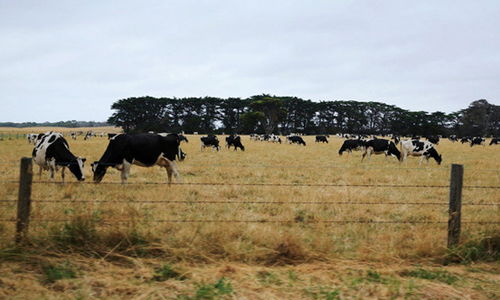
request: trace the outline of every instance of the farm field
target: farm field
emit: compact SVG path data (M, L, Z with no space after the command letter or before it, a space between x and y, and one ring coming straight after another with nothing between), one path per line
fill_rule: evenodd
M500 223L500 163L499 146L473 146L443 140L436 147L444 162L438 166L433 159L418 166L420 158L410 157L407 165L377 154L361 163L361 153L337 155L343 140L332 135L328 144L314 143L314 136L304 136L307 147L251 141L248 136L241 136L246 152L223 149L219 152L200 150L199 136L187 135L189 142L180 144L187 157L184 162L177 162L181 183L168 185L165 169L132 167L129 183L122 186L118 170L109 169L101 184L93 184L90 163L100 158L108 143L107 138L95 137L89 140L67 138L72 152L85 158L85 182L78 182L67 170L66 185L60 185L61 175L56 173L56 183L51 183L47 171L38 179L38 167L34 166L33 200L28 243L20 247L14 245L15 222L9 221L16 218L20 158L31 156L32 146L24 139L5 139L0 142L0 220L0 298L23 299L304 299L500 299ZM461 246L451 250L446 249L449 187L451 163L464 165L464 178ZM15 133L45 132L39 128ZM115 129L101 128L107 132L119 132ZM222 145L225 136L218 135ZM101 129L89 128L100 134Z

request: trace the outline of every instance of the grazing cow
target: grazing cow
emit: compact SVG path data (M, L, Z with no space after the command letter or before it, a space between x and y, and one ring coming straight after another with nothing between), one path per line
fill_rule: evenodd
M439 155L435 148L433 144L428 141L416 140L407 140L401 142L401 149L403 153L403 158L407 166L407 159L408 155L417 156L422 156L419 164L420 166L424 158L426 158L428 164L430 157L434 158L439 166L442 161L442 155Z
M200 150L202 150L206 147L211 147L213 153L215 147L219 153L220 150L219 141L217 137L217 136L210 134L212 135L204 136L203 136L200 138L201 144Z
M462 137L460 140L460 141L463 145L465 143L469 143L471 140L471 138L469 137Z
M321 136L317 135L315 138L315 142L320 143L318 142L328 143L327 137L325 136Z
M345 150L346 151L350 153L352 156L352 151L359 151L364 149L364 141L359 139L348 139L347 141L346 139L338 152L341 156Z
M361 162L367 154L369 162L371 154L385 154L386 160L388 155L390 155L396 158L400 161L401 157L401 153L400 152L392 141L384 139L372 139L364 142L364 149Z
M226 138L226 146L229 150L231 146L234 146L234 150L236 151L238 147L243 151L245 151L245 147L242 145L241 141L241 137L238 135L231 135L227 137Z
M287 140L289 144L294 143L298 145L302 145L306 146L306 144L302 137L298 136L289 136L288 135Z
M490 145L496 144L500 144L500 139L498 138L493 138L490 143L489 145L492 146Z
M76 140L77 136L76 132L71 132L70 134L72 139L75 140Z
M275 135L272 135L269 140L270 142L282 144L282 141L280 137Z
M33 150L32 155L34 162L40 167L39 172L39 177L41 177L42 170L49 170L52 182L54 182L54 174L61 168L62 183L65 184L65 168L67 167L76 178L79 181L84 181L85 177L83 171L85 158L77 157L70 152L68 143L64 138L61 133L55 133L51 131L45 133L37 143Z
M171 134L165 137L155 134L121 134L113 137L110 141L106 150L100 159L92 164L92 170L94 174L93 180L97 183L101 182L106 172L108 167L114 167L121 172L122 183L126 183L129 175L132 164L144 167L151 167L157 165L166 169L168 176L168 182L171 183L172 179L172 173L174 174L178 183L180 183L179 175L175 161L176 157L182 162L186 155L182 151L180 147L180 140L177 134Z
M85 140L89 140L92 138L90 137L94 137L96 136L95 132L91 131L88 131L85 136L84 139Z
M481 145L485 146L485 139L480 137L475 137L470 140L470 147L473 147L475 145Z

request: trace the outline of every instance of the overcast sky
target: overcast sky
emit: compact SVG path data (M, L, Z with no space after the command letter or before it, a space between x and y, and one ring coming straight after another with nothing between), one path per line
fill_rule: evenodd
M293 96L314 101L352 100L381 102L413 111L450 113L466 108L475 100L482 99L500 106L500 1L438 1L407 1L395 0L373 1L301 1L287 0L243 1L231 0L127 1L66 1L0 1L0 122L106 121L112 114L111 105L119 99L144 96L165 97L248 97L265 93L278 96Z

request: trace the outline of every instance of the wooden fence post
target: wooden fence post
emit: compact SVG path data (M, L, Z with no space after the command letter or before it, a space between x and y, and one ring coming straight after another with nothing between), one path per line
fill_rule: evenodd
M460 232L461 230L461 214L462 198L463 176L464 170L462 165L452 164L450 180L449 208L448 233L448 240L447 244L449 248L455 246L459 243Z
M28 229L30 212L31 208L31 191L33 170L31 158L23 157L21 160L21 164L18 203L18 211L16 229L16 233L15 242L20 243L26 238Z

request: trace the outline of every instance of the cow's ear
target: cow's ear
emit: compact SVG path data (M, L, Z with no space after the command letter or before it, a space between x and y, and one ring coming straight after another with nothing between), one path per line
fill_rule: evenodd
M85 162L86 160L86 158L82 158L82 162Z

